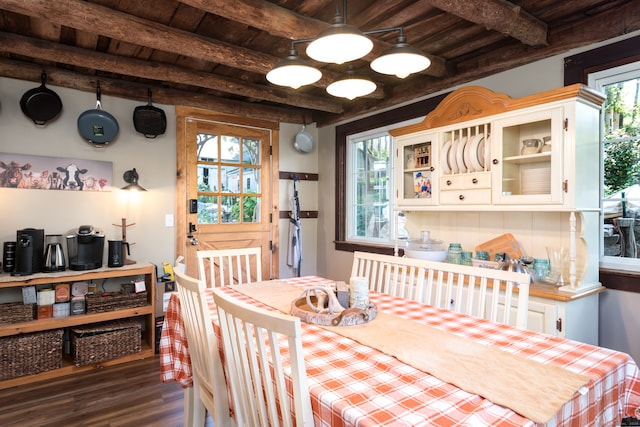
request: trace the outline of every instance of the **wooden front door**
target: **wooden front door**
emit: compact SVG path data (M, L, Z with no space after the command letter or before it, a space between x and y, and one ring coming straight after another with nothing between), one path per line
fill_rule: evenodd
M178 165L177 214L177 254L185 257L188 274L198 278L196 251L201 250L251 247L260 246L262 250L262 275L265 280L277 276L278 254L274 240L278 237L277 176L277 123L234 116L186 107L177 107L177 161Z

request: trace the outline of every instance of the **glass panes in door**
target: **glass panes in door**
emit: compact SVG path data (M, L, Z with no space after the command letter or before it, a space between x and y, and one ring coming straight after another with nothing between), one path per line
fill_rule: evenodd
M260 177L261 171L260 158L261 140L230 135L221 135L202 133L198 133L197 137L198 203L198 223L203 224L260 222L260 204L261 200Z

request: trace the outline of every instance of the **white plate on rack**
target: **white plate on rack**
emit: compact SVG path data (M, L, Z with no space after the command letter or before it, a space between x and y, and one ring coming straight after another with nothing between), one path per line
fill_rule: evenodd
M445 174L450 174L451 172L451 167L450 169L448 158L452 143L452 142L453 141L449 140L443 144L441 156L441 161L442 173Z
M458 145L456 155L456 160L459 172L464 173L468 171L468 169L464 160L464 151L467 144L468 138L466 137L462 137Z
M451 173L455 174L459 172L459 170L456 159L456 155L459 143L459 139L457 139L453 141L448 157L449 165L451 169Z
M486 170L490 170L491 166L491 146L490 141L491 137L489 134L484 140L484 156L483 167L486 167Z
M480 162L478 157L479 147L484 138L484 133L480 133L475 135L471 141L467 146L465 150L465 162L470 172L479 172L483 170L483 167Z

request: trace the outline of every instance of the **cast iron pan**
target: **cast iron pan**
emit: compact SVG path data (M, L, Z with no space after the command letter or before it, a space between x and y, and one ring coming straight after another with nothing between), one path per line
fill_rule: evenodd
M134 109L133 118L134 126L137 132L144 134L148 138L156 138L157 136L165 133L167 122L165 112L161 109L152 105L152 94L151 89L148 89L148 104L143 106L139 106Z
M62 109L62 103L60 97L52 90L45 86L47 76L45 72L42 72L41 77L42 84L39 87L28 90L22 97L20 101L20 105L23 113L32 120L37 125L44 125L48 121L53 119L59 115Z
M114 116L107 112L102 110L100 99L101 95L99 81L97 87L97 100L96 109L87 110L80 114L78 118L78 129L82 137L86 139L95 146L104 146L116 138L119 131L119 126L117 121Z

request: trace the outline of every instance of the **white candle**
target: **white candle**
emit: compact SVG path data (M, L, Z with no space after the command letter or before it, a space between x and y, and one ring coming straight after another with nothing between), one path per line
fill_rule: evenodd
M355 276L350 278L350 295L349 304L351 308L356 308L365 309L369 306L368 289L368 279L365 277L361 277Z

